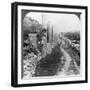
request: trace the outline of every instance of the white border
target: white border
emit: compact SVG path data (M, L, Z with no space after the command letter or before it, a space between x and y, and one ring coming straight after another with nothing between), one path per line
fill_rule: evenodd
M40 83L55 82L71 81L73 81L85 80L85 10L81 9L82 10L78 9L70 9L66 8L68 9L64 8L56 8L46 7L42 7L28 6L18 6L18 84L25 84ZM81 68L82 70L81 75L76 77L77 76L73 77L74 76L70 77L61 77L63 78L52 76L54 77L46 77L40 78L42 77L39 78L35 77L37 78L32 78L29 80L25 80L21 79L21 42L20 44L21 40L21 9L31 10L29 9L36 10L44 10L49 11L47 10L52 11L59 11L74 12L81 12L82 13L80 19L81 17Z

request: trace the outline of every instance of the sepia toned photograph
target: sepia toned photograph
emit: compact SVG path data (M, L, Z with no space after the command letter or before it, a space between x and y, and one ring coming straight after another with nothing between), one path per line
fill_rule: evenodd
M87 7L81 6L58 5L52 4L43 4L27 3L23 3L17 2L12 4L12 54L12 86L16 87L21 86L30 86L47 85L62 84L79 83L83 83L87 82Z

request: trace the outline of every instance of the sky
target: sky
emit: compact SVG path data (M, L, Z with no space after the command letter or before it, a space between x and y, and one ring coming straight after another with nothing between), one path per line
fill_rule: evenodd
M52 28L53 25L53 29L56 33L61 32L66 32L71 31L69 32L78 31L80 30L80 23L81 23L79 18L74 14L65 14L61 13L63 14L59 13L60 14L56 13L43 13L31 12L27 14L26 13L26 17L30 17L37 20L40 24L44 23L42 24L46 27L48 23L49 23ZM43 18L43 23L42 20L42 16Z

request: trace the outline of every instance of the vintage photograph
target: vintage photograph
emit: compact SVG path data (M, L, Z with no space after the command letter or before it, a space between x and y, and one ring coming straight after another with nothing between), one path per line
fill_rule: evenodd
M53 76L66 77L71 76L75 76L80 75L81 70L80 65L81 62L80 57L80 42L81 36L80 38L81 26L81 22L80 17L81 13L70 13L72 12L66 13L68 12L54 13L36 12L32 12L28 10L22 10L22 49L22 79L29 79L32 77L40 77Z
M87 24L87 7L85 6L61 5L51 4L29 3L15 2L13 3L12 4L12 39L11 37L12 43L12 51L11 72L11 85L15 87L26 86L51 85L60 84L83 83L87 83L88 78L87 75Z

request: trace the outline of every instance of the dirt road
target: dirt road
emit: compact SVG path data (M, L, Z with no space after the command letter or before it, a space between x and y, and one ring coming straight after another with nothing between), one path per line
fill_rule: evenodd
M61 47L60 46L61 51L63 54L63 59L64 65L63 65L61 70L59 69L57 70L57 74L55 75L60 76L72 75L76 73L74 72L79 73L80 71L80 70L77 65L77 64L74 59L70 56L70 54ZM61 67L60 66L60 68L61 68ZM70 70L70 68L71 68L71 69Z

